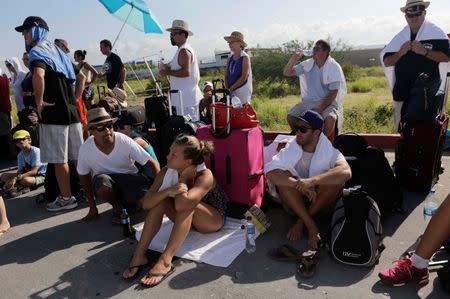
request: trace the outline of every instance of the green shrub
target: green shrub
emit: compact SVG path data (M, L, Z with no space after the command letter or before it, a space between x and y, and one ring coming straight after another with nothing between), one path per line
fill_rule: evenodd
M366 78L362 79L359 79L354 82L350 82L348 88L349 86L348 90L355 93L361 93L370 92L374 87L373 83L369 80Z

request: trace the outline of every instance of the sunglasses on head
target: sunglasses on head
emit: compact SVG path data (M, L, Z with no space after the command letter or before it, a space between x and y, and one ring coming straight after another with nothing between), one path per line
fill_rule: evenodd
M314 130L313 128L304 126L302 125L298 126L295 126L294 129L295 133L299 132L303 134L307 132L309 130Z
M423 13L423 11L417 11L419 12L410 13L406 13L406 17L408 18L412 18L421 16Z
M113 127L113 123L109 123L107 124L102 125L91 127L95 130L99 132L102 132L106 130L107 129L112 129Z

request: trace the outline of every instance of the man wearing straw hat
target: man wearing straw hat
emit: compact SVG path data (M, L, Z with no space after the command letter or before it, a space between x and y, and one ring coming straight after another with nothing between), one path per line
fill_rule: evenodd
M139 173L135 163L136 162L142 165L148 165L152 170L155 175L160 171L159 164L139 145L126 135L113 131L113 125L117 118L112 118L103 107L90 109L87 113L87 123L86 128L90 131L91 135L80 148L77 169L90 208L87 216L83 219L87 221L92 220L98 216L98 211L95 204L94 195L110 203L113 207L113 224L120 224L120 212L123 207L132 206L140 207L139 199L143 197L148 189L150 183L147 177Z
M199 103L202 98L202 94L198 86L200 78L200 73L197 58L194 50L187 42L188 37L194 35L189 29L188 22L181 20L174 20L171 27L165 30L170 32L171 45L179 47L178 48L171 62L170 68L165 65L161 65L161 68L158 73L163 76L169 76L171 90L180 90L183 100L183 113L181 110L181 105L180 100L177 94L173 94L171 98L172 102L172 105L176 107L177 114L182 115L190 115L191 119L195 121L199 121L199 111L198 109Z
M401 116L401 112L403 104L408 102L413 87L416 79L421 73L425 72L432 78L441 78L441 89L445 80L450 58L450 51L448 38L444 31L434 24L425 20L427 12L426 10L430 3L429 1L417 0L407 0L405 5L399 9L404 13L408 25L403 28L389 43L383 50L380 55L390 87L392 91L394 103L394 117L395 127L397 128L399 124Z

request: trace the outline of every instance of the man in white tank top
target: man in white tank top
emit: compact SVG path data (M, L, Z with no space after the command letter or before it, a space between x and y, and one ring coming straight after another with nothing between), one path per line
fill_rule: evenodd
M198 106L202 96L202 94L198 86L200 75L199 68L196 55L193 49L187 42L188 36L192 36L193 34L188 27L188 23L182 20L174 20L171 28L165 29L170 32L170 38L172 45L177 46L178 48L171 62L170 69L165 65L162 66L158 73L163 76L169 76L171 90L177 90L181 91L183 103L180 103L180 99L178 94L172 94L171 97L172 105L176 107L177 114L188 115L195 121L199 120L199 115ZM181 105L183 105L183 112L181 112Z

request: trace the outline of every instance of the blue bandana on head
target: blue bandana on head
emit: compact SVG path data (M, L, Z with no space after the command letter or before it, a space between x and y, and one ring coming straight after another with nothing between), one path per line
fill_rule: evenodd
M41 60L43 61L52 68L54 72L60 73L64 75L67 79L74 81L75 79L75 75L72 63L67 55L53 43L47 39L48 30L37 26L31 28L31 36L33 40L37 42L36 46L30 47L26 45L26 49L29 54L29 64L35 60Z

